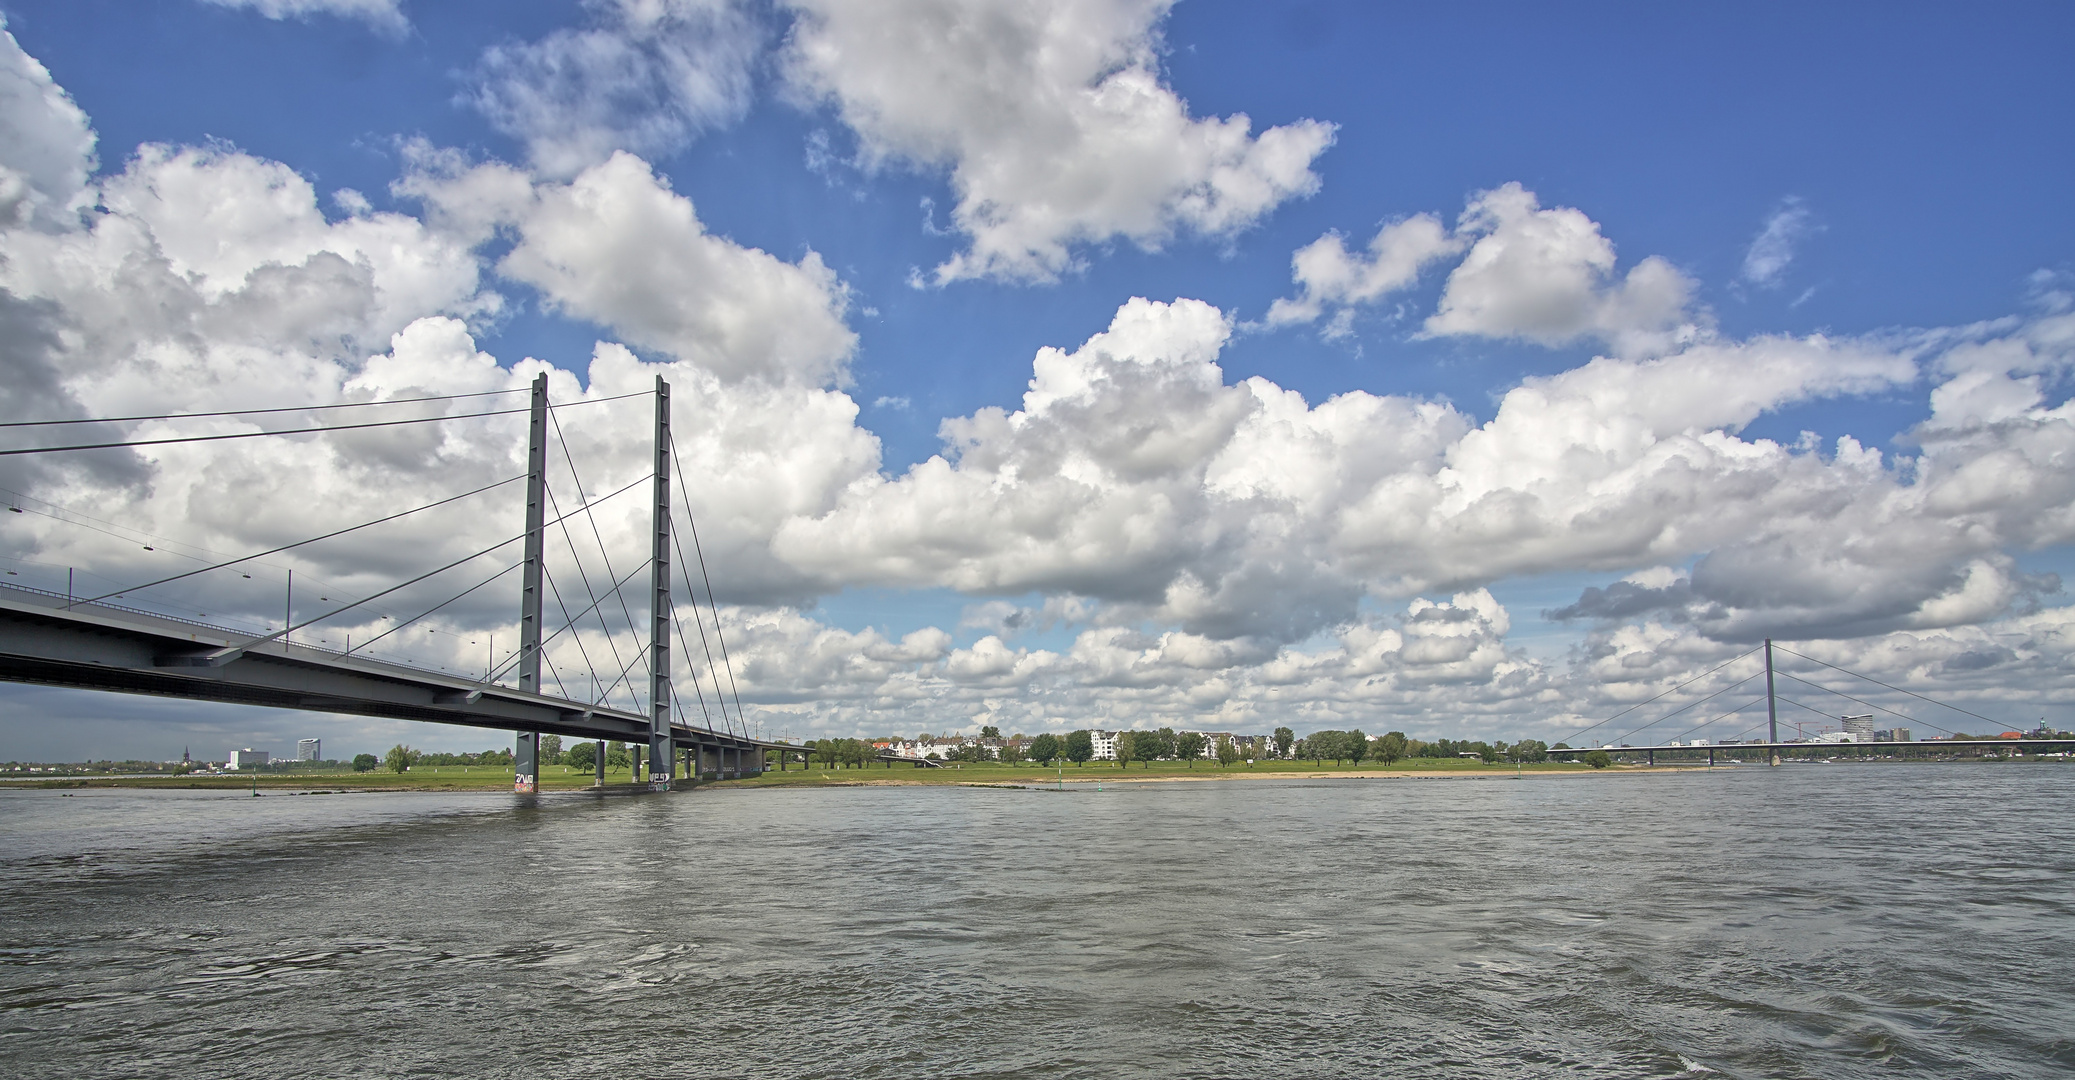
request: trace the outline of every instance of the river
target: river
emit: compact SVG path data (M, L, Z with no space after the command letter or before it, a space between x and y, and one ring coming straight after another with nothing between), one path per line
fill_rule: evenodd
M2075 1073L2075 767L2013 764L1803 766L1508 780L1358 780L1070 785L1066 792L926 787L717 790L635 797L398 794L266 795L101 790L0 792L0 1068L7 1076L1022 1077L2060 1077Z

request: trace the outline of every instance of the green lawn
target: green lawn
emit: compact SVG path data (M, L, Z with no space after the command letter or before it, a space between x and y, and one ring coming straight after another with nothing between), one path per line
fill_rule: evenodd
M271 789L458 790L511 791L514 772L507 767L457 766L417 766L402 775L383 769L358 774L348 768L326 771L265 772L249 774L175 776L150 774L106 780L79 780L60 777L9 783L10 787L45 787L106 786L211 789ZM544 790L576 790L590 787L595 777L591 769L576 770L565 766L545 766L539 779ZM628 768L607 770L607 784L626 784L632 782Z
M783 773L773 770L758 777L725 783L756 786L799 785L885 781L944 784L989 783L1098 782L1111 779L1247 777L1323 773L1443 773L1467 775L1514 774L1515 765L1489 765L1462 759L1405 759L1388 765L1364 761L1359 767L1327 762L1322 765L1309 761L1266 761L1222 767L1213 762L1133 762L1127 770L1112 762L1042 766L1031 764L968 763L931 769L900 763L875 763L862 767L838 767L816 764L803 769L796 761ZM1583 765L1552 763L1521 766L1523 772L1585 772Z

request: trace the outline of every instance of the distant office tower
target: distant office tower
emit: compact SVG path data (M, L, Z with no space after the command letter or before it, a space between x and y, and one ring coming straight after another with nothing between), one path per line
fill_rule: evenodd
M1893 741L1900 742L1907 742L1913 740L1912 729L1904 727L1899 727L1892 730L1891 736Z
M228 767L235 770L264 766L270 762L270 752L248 748L231 751Z
M321 739L302 739L298 741L296 757L298 761L308 761L312 762L321 760Z
M1864 742L1874 741L1873 713L1856 716L1843 716L1842 720L1844 732L1853 737L1851 741Z

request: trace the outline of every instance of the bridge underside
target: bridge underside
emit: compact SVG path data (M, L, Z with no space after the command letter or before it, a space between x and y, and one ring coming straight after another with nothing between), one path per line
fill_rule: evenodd
M71 603L60 595L0 585L0 680L84 689L520 731L647 744L650 724L647 715L479 682L463 677L297 644L266 642L213 667L198 665L198 657L249 643L255 635L112 605ZM763 752L783 745L674 724L671 736L679 749L706 753L742 772L761 770Z

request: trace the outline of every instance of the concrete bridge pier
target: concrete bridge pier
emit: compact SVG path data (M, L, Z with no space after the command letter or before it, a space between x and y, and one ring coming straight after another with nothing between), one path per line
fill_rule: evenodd
M604 787L605 781L607 744L605 740L597 740L595 744L594 763L594 787Z

